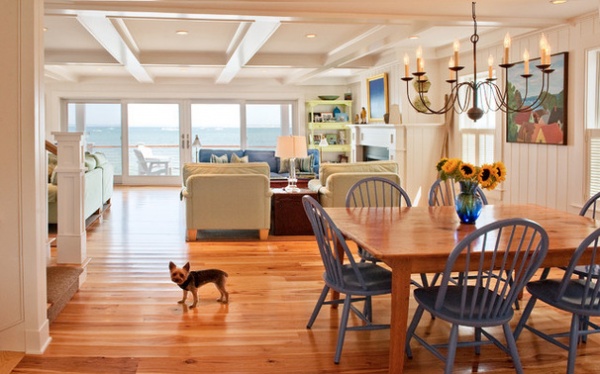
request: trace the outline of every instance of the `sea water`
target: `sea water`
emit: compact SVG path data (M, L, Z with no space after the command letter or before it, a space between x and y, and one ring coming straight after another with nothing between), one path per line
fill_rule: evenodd
M167 156L171 158L170 167L173 175L179 175L180 165L179 155L180 137L179 129L168 127L164 128L158 127L129 127L128 137L129 149L128 155L130 175L138 175L138 169L137 160L133 151L133 147L142 144L152 149L154 156ZM90 152L103 152L115 169L115 175L122 175L121 149L122 139L120 127L98 126L87 126L85 132L86 150ZM241 149L240 128L203 128L201 129L193 129L190 141L190 151L194 160L192 142L197 133L203 147L233 149ZM281 134L280 128L267 127L263 128L247 128L247 149L275 149L277 137Z

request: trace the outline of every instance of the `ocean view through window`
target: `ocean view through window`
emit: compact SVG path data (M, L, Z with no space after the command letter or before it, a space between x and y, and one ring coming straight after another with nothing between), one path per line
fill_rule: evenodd
M295 121L295 104L291 102L267 102L255 101L251 102L219 103L214 102L206 103L127 103L115 100L103 102L85 102L73 100L65 101L67 106L67 117L63 129L83 132L86 151L104 153L115 169L115 176L140 176L138 162L132 149L143 144L152 150L154 156L170 158L169 167L174 175L179 175L182 162L191 162L195 159L192 148L180 150L188 136L191 141L198 135L203 147L238 149L275 149L277 136L291 134ZM191 118L185 123L186 117L179 118L183 105L190 105ZM127 138L126 152L128 168L127 173L123 173L123 154L122 145ZM186 152L190 153L187 159L180 160L180 156ZM123 121L121 113L126 110L128 115Z

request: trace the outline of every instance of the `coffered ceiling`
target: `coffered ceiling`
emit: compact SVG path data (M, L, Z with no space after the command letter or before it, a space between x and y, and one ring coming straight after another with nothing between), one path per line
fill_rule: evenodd
M307 1L285 0L192 0L134 0L130 1L74 0L45 0L44 36L46 79L52 81L86 82L104 79L148 83L156 82L201 81L218 84L268 82L276 84L300 84L341 83L363 71L422 46L430 56L445 55L455 39L460 39L465 51L470 49L468 38L474 31L469 0L313 0ZM482 0L476 5L480 45L497 43L507 31L514 36L541 28L564 24L577 17L599 11L600 0L569 0L566 4L554 5L547 0Z

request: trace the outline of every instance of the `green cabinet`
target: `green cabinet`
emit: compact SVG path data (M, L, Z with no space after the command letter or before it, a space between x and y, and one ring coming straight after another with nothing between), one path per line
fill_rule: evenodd
M348 156L350 152L350 146L349 129L347 125L352 123L352 100L311 100L306 102L308 143L310 149L318 149L322 152L324 161L339 161ZM327 139L328 145L324 147L319 146L319 142L323 136Z

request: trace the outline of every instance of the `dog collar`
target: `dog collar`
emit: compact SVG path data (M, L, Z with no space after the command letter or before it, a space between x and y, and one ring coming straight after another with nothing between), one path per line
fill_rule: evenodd
M197 271L193 271L191 272L190 272L185 282L178 286L185 291L193 280L195 285L197 288L199 283L197 276Z

